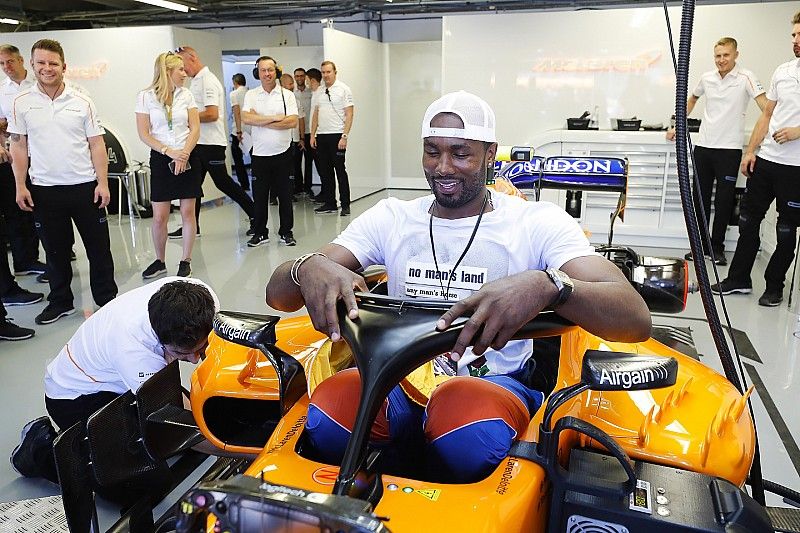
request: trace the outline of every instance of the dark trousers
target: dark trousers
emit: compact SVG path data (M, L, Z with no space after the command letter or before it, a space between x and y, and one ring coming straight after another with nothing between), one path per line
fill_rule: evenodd
M8 260L8 255L5 250L6 241L4 235L5 235L6 225L4 218L0 215L0 296L4 296L14 290L19 288L9 267ZM8 316L4 306L0 303L0 323Z
M16 186L11 163L0 163L0 215L6 220L14 267L15 270L20 270L29 266L38 259L39 241L35 228L33 213L22 211L16 203Z
M295 154L295 193L306 192L311 193L312 178L313 174L312 165L314 157L314 152L310 145L310 134L304 134L304 150L298 149Z
M118 289L114 279L114 266L111 252L106 210L98 209L94 201L94 191L98 183L93 181L77 185L45 186L32 185L30 189L35 206L34 217L47 257L50 292L48 299L57 308L72 308L74 297L71 289L72 273L70 258L72 242L72 225L74 221L85 247L90 265L90 286L95 303L100 307L115 297Z
M735 189L742 155L742 151L737 149L717 149L698 146L694 150L694 163L700 186L700 198L707 223L709 223L711 231L711 245L715 256L720 256L724 250L724 243L727 227L731 217L735 201ZM714 195L714 217L712 225L711 218L711 212L712 192L716 183L716 188ZM695 195L695 209L697 213L701 212L701 206L697 204L697 198ZM704 250L708 247L704 239L703 246Z
M766 289L783 290L785 275L794 257L796 242L796 233L800 220L800 167L775 163L761 158L757 158L752 176L747 182L747 186L740 209L739 226L740 233L735 253L728 272L728 279L746 283L751 281L750 274L761 242L759 232L762 221L773 200L776 201L777 218L776 229L776 248L770 259L765 271Z
M239 140L237 135L233 134L229 137L231 138L231 151L234 164L234 169L239 183L243 190L249 190L250 186L246 168L244 162L243 153L241 149Z
M345 160L346 150L339 150L338 143L342 134L317 134L316 160L322 183L322 199L326 205L336 206L336 185L338 181L339 191L339 200L342 208L350 208L350 193L348 177L345 166Z
M250 197L245 193L241 186L234 182L226 170L225 151L225 146L209 145L202 145L198 144L195 148L193 152L199 156L200 160L202 176L204 181L206 173L210 174L214 183L218 189L237 203L251 219L255 215L254 204ZM198 231L200 227L199 223L200 201L196 202L196 215Z
M53 399L45 396L45 406L50 417L61 432L78 423L85 425L89 417L98 410L117 398L119 394L112 392L105 391L81 396L74 399ZM57 473L53 457L52 444L34 452L34 458L37 465L42 469L43 477L58 484Z
M253 226L256 234L267 235L268 209L268 201L271 189L275 191L279 202L279 215L280 219L279 234L284 235L293 229L293 188L290 178L293 162L291 148L282 153L271 156L259 156L253 155L251 159L251 166L253 177L253 194L255 201L255 218Z

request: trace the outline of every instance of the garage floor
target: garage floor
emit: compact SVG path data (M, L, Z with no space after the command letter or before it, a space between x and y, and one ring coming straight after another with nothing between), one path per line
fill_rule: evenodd
M790 312L786 303L776 308L761 308L755 303L763 288L764 258L759 257L754 274L754 294L729 296L725 300L734 330L738 329L737 343L749 356L743 360L748 382L757 385L754 404L760 436L765 478L800 489L800 411L795 407L800 391L800 315ZM246 247L247 217L233 203L204 207L201 217L202 236L197 242L192 264L194 276L207 282L217 291L223 309L260 313L271 312L264 303L264 290L267 279L276 266L330 241L352 219L335 215L314 215L311 202L301 200L295 207L295 236L299 245L291 249L278 244L275 229L271 231L272 243L253 249ZM58 352L84 319L95 310L88 287L88 261L78 238L73 286L78 313L46 326L36 326L36 336L31 340L13 343L0 341L0 429L0 455L7 457L18 442L19 431L26 422L45 413L43 397L43 374L46 365ZM117 282L121 292L142 286L141 272L154 258L147 220L137 221L131 226L127 217L111 216L110 221ZM690 295L687 310L679 316L654 316L655 325L674 326L690 331L704 363L720 369L698 294ZM3 458L0 462L0 502L59 494L58 487L45 481L20 478ZM422 191L383 192L355 202L352 206L353 218L387 195L411 198L421 195ZM35 315L44 307L45 302L31 306L11 308L9 314L20 326L33 327ZM168 241L167 264L173 275L180 257L180 241ZM113 507L101 503L101 527L106 530L118 517ZM682 257L685 250L639 249L641 254ZM46 292L46 287L36 283L31 275L18 280L26 289ZM271 227L277 227L277 208L271 208ZM179 220L176 212L169 227L174 230ZM771 505L781 504L778 499L772 499ZM192 368L183 368L186 377ZM726 268L720 268L720 274L723 278Z

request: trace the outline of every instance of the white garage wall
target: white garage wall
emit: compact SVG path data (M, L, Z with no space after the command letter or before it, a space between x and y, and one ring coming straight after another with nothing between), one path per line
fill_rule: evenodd
M334 62L337 67L338 79L351 87L354 99L354 120L348 141L347 166L352 198L354 200L387 187L390 166L388 145L389 141L388 94L388 52L385 44L348 34L334 29L327 28L323 31L325 58Z
M393 43L388 45L389 53L389 113L391 128L390 137L391 171L389 184L390 188L426 188L427 184L424 178L421 167L422 147L420 136L421 121L427 106L441 95L441 41L411 43Z
M443 87L445 92L461 89L471 90L485 97L497 113L499 138L503 143L524 144L537 132L565 127L565 119L600 106L600 128L609 128L608 118L637 116L647 123L667 122L674 109L674 75L662 8L634 8L617 10L444 17L443 22ZM696 9L690 84L696 83L700 72L714 68L712 57L713 42L729 34L739 41L740 63L755 72L766 85L776 65L792 58L790 39L791 16L798 10L795 2L780 3L702 6ZM676 39L680 20L680 8L669 8ZM752 126L757 116L754 105L748 114L748 124ZM703 107L698 106L694 116L700 116Z
M282 46L280 47L262 47L260 50L261 55L268 55L276 59L279 66L283 68L284 72L292 74L295 68L301 67L307 70L313 67L320 69L320 63L324 60L323 46Z

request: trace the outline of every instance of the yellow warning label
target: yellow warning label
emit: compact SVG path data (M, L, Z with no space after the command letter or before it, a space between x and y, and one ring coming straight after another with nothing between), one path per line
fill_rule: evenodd
M440 489L420 489L415 492L427 498L432 501L437 501L441 491Z

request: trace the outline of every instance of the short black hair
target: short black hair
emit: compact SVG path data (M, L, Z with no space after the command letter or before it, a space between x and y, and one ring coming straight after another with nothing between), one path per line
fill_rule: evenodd
M307 77L311 78L318 82L321 82L322 78L320 69L315 68L311 68L306 71L306 73Z
M246 86L246 79L244 75L240 73L235 73L232 78L233 82L241 86Z
M215 312L214 300L209 290L205 286L195 283L184 281L174 281L164 285L149 299L148 310L150 322L161 343L189 349L193 348L209 335L212 329L213 319Z
M301 72L306 73L306 70L304 68L300 67L297 68L293 70L294 73Z

